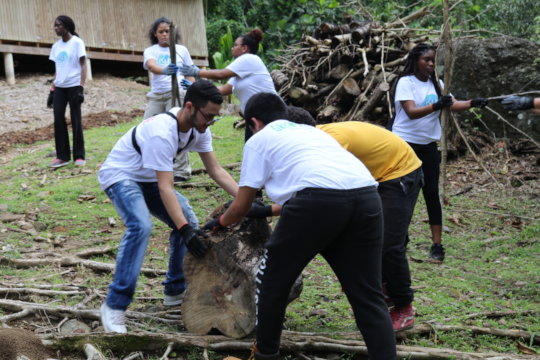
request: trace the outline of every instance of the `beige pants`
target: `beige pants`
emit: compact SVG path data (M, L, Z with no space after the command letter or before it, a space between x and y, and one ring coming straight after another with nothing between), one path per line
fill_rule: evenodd
M143 118L146 119L154 115L165 112L172 108L172 96L171 92L157 93L150 91L146 96L148 100ZM176 156L173 168L173 174L175 178L188 179L191 177L191 167L189 161L189 152L185 151ZM182 106L186 91L182 89L179 89L180 103Z

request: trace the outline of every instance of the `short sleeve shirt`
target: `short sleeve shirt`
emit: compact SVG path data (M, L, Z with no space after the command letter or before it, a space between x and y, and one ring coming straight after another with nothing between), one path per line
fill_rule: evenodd
M409 75L399 79L396 87L395 102L396 114L393 125L392 131L408 142L418 144L426 144L440 140L441 134L441 128L439 120L440 111L435 111L419 119L410 119L401 105L401 101L413 100L417 107L429 105L438 102L438 96L431 80L425 81L421 81L413 75ZM441 81L441 89L444 85Z
M167 67L171 62L170 51L169 47L163 47L156 44L145 49L144 52L143 69L148 70L147 62L151 59L155 60L158 66L163 67ZM151 86L152 92L159 93L168 92L172 90L171 75L153 74ZM183 65L192 65L193 62L187 47L177 44L176 47L176 63L179 67ZM185 77L178 73L177 76L178 84Z
M346 189L351 189L378 185L362 162L344 149L330 136L321 130L311 126L298 124L285 120L277 120L268 124L261 130L252 136L245 144L239 185L259 189L264 186L269 197L278 204L282 205L299 191L305 188Z
M98 179L103 190L119 181L127 179L139 182L157 182L156 171L173 171L173 163L178 150L204 153L213 151L211 133L208 127L203 134L192 128L186 133L179 133L176 120L170 116L163 113L143 120L136 128L136 139L141 151L140 155L133 146L132 137L133 128L120 138L111 151L98 172ZM176 114L180 108L172 108L169 112ZM188 140L193 136L191 141Z
M56 76L54 82L55 87L64 88L74 87L81 85L81 71L80 58L86 56L85 46L83 41L77 36L73 35L69 41L65 42L61 39L56 42L52 47L49 59L55 62L55 68Z
M248 100L255 94L263 92L267 92L277 94L271 76L263 62L256 54L247 53L238 57L230 64L226 68L235 73L237 76L230 78L228 82L233 86L233 94L239 99L241 112L244 112Z

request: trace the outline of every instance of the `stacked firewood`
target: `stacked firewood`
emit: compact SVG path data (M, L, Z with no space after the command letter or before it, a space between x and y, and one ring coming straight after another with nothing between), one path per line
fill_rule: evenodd
M321 23L311 36L304 36L300 46L291 47L280 57L281 69L272 71L272 77L277 90L287 103L305 108L315 117L318 123L355 120L368 121L384 125L392 115L393 110L390 104L390 95L392 87L405 62L408 51L418 43L429 39L426 35L418 35L415 30L407 27L408 23L428 13L427 9L423 8L402 19L381 25L375 22L359 22L347 16L345 24L337 25Z

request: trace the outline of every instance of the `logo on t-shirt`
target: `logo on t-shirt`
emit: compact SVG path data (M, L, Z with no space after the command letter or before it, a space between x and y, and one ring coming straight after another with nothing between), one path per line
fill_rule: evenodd
M157 64L162 67L166 66L170 64L170 55L168 54L162 54L164 55L160 55L157 59Z
M66 51L61 51L56 57L56 63L63 63L67 61L69 57Z
M430 94L426 96L421 106L426 106L437 102L438 100L438 99L437 95L433 94Z
M301 127L300 125L289 121L284 121L282 122L276 123L274 122L269 125L271 128L272 129L276 131L282 131L288 129L300 129Z

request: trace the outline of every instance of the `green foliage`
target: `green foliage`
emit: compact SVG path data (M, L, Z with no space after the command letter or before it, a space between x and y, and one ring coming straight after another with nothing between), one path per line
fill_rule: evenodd
M212 58L214 62L214 69L223 69L232 62L233 58L232 53L232 48L234 41L232 33L230 29L231 28L227 28L227 33L223 35L220 39L220 51L213 54Z
M429 6L431 13L410 24L411 28L420 28L440 30L442 25L442 0L433 0L422 2L411 0L388 1L384 0L352 0L345 3L334 0L299 0L295 1L283 0L208 0L208 19L207 34L210 54L220 51L219 39L229 27L233 35L237 36L252 28L258 27L264 31L265 37L263 43L265 50L263 58L270 68L281 49L300 41L303 34L311 34L321 22L343 23L343 16L346 12L352 14L357 20L371 20L383 23L402 17L424 6ZM453 29L466 31L483 29L490 31L477 34L483 36L490 36L496 33L525 38L534 41L540 41L540 6L537 0L465 0L461 1L451 0L450 4L451 8L451 23Z

